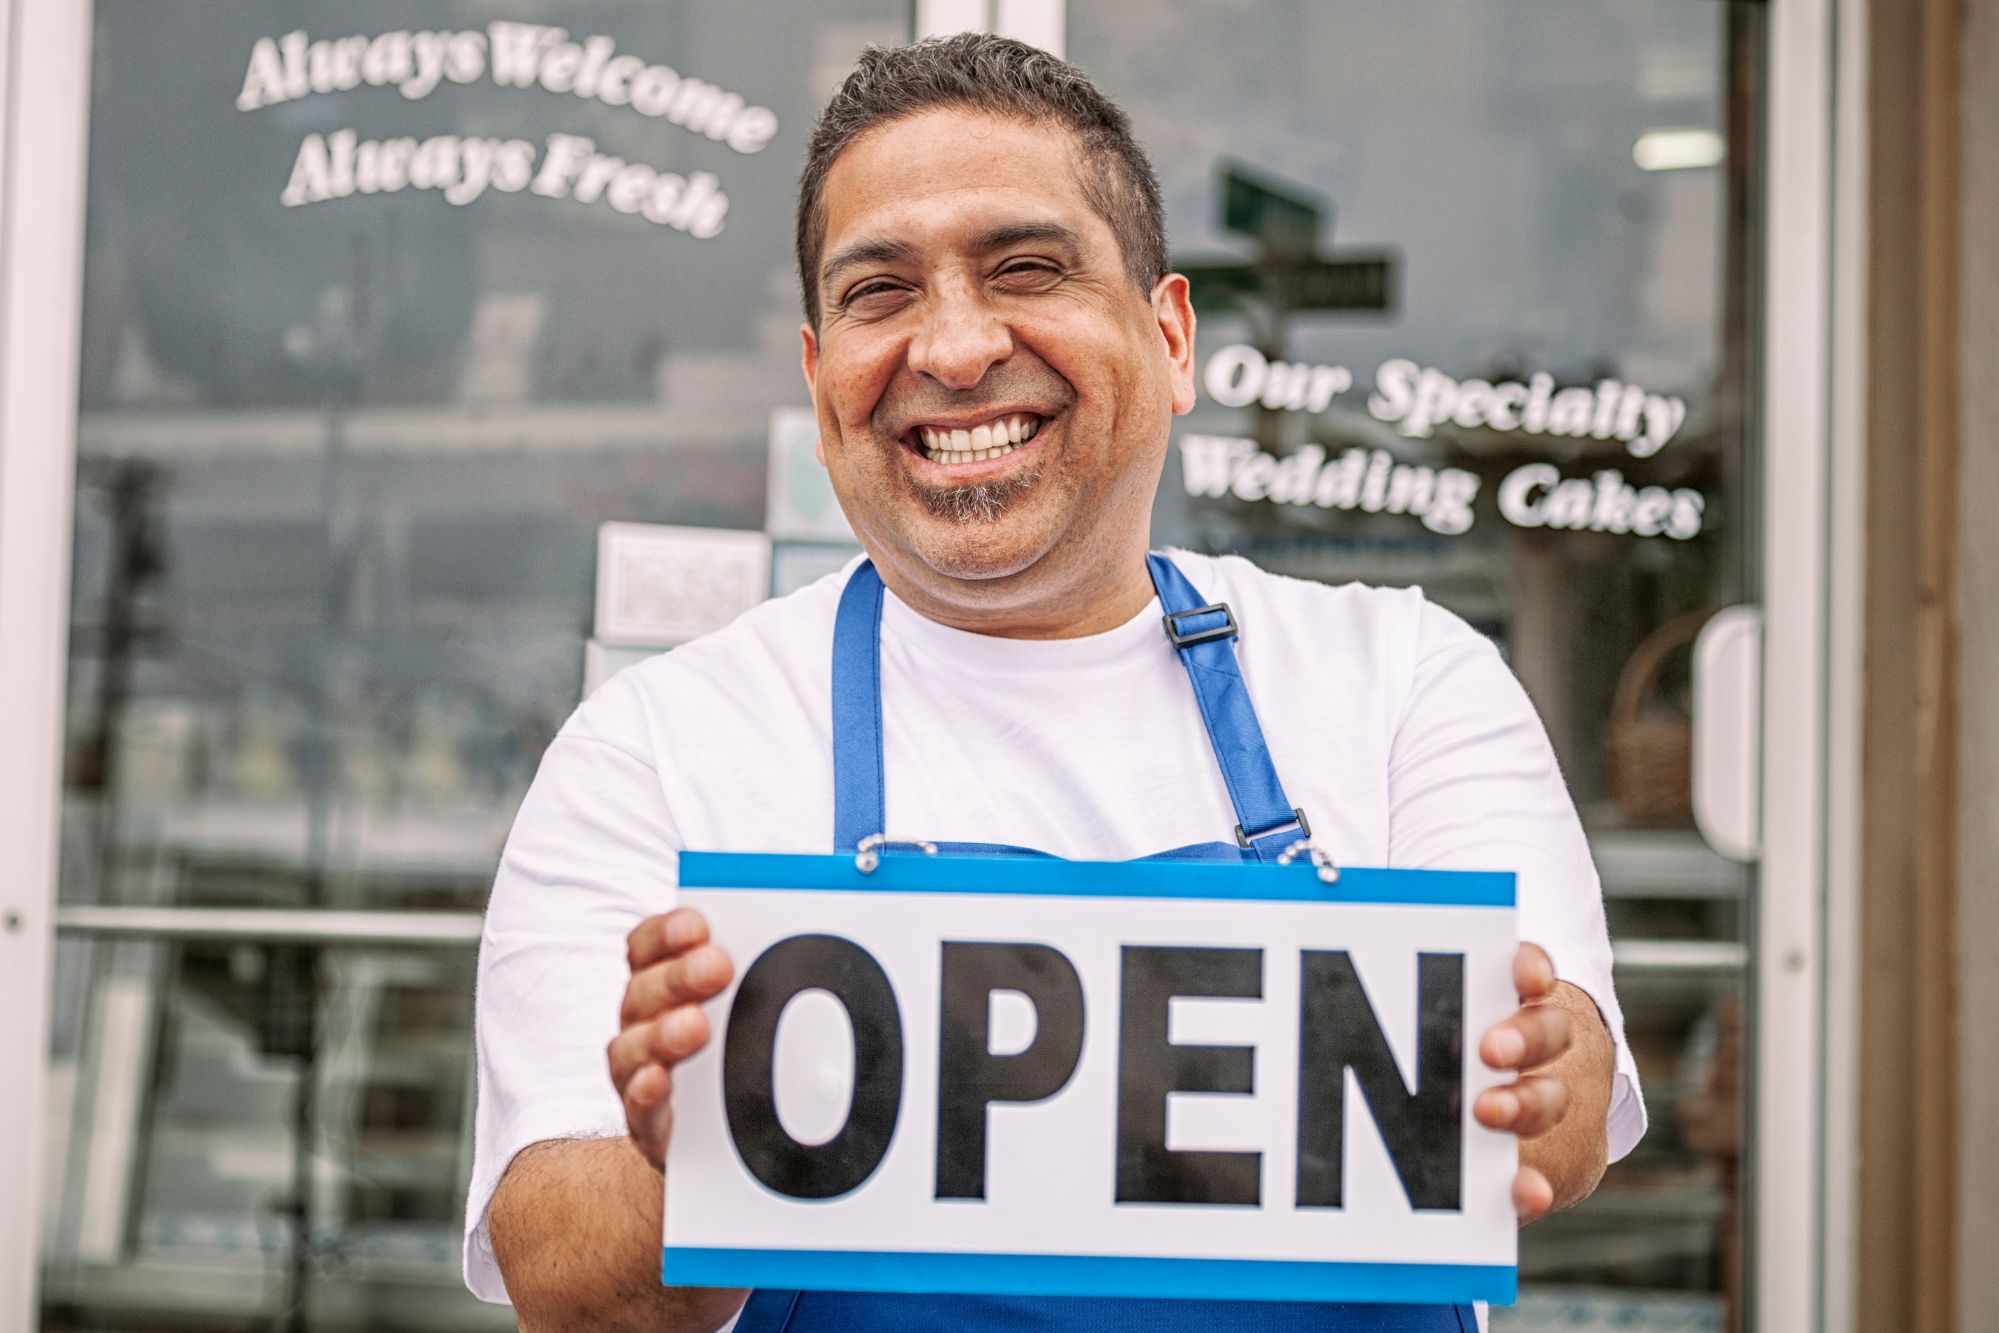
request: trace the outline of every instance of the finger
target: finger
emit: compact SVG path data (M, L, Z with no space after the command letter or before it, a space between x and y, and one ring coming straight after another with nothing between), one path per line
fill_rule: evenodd
M658 1065L649 1065L634 1076L627 1088L623 1099L628 1129L636 1146L656 1166L662 1166L672 1124L671 1094L672 1082L670 1073Z
M630 1083L647 1065L654 1063L650 1048L653 1024L646 1022L626 1026L608 1043L606 1053L611 1079L621 1096L627 1091Z
M626 988L621 1006L620 1023L626 1026L653 1018L673 1006L704 1001L722 992L733 978L733 964L727 953L716 945L704 943L685 952L636 970Z
M702 914L692 908L679 908L672 911L644 919L628 934L628 965L634 972L673 955L685 952L708 941L710 932Z
M653 1060L669 1069L698 1052L708 1043L711 1031L707 1015L697 1006L690 1004L670 1009L647 1027L649 1038L647 1048Z
M1522 1009L1485 1032L1480 1044L1480 1057L1489 1067L1500 1070L1532 1068L1556 1059L1568 1049L1572 1038L1571 1020L1567 1011L1558 1005L1542 1004Z
M1517 949L1513 968L1514 986L1522 1002L1545 998L1553 993L1558 982L1552 959L1539 945L1523 942Z
M1561 1079L1529 1075L1511 1084L1486 1090L1474 1102L1475 1119L1486 1128L1514 1133L1524 1139L1534 1138L1550 1130L1565 1117L1569 1103L1569 1091Z
M694 1005L683 1005L672 1008L659 1017L627 1025L608 1043L606 1055L613 1083L622 1093L628 1090L628 1085L647 1065L656 1064L668 1069L700 1050L709 1040L710 1026L704 1013Z
M628 1110L649 1111L666 1102L671 1096L673 1081L671 1071L658 1064L647 1064L635 1073L626 1086L623 1098Z
M1545 1175L1536 1168L1523 1166L1518 1170L1512 1189L1512 1198L1520 1224L1525 1225L1545 1216L1553 1206L1554 1198L1552 1187Z

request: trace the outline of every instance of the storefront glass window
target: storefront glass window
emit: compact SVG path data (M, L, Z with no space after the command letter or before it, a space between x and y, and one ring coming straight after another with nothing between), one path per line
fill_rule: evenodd
M1541 710L1592 839L1618 952L1618 985L1650 1107L1651 1133L1587 1204L1523 1233L1521 1307L1495 1314L1494 1328L1727 1328L1739 1307L1743 926L1752 873L1709 848L1690 813L1689 663L1693 639L1714 610L1754 599L1755 457L1750 421L1763 7L1755 4L1548 0L1499 6L1188 0L1070 0L1068 54L1129 111L1161 174L1176 267L1189 274L1198 312L1199 407L1178 422L1156 513L1154 540L1244 556L1305 579L1419 586L1496 640Z
M769 531L780 590L841 555L841 531L799 506L797 307L790 253L792 194L810 120L863 44L909 36L908 0L433 4L421 20L382 0L195 7L97 0L61 895L64 905L465 913L481 907L508 823L546 742L582 693L604 522ZM1543 712L1592 837L1619 949L1619 985L1651 1106L1652 1134L1586 1205L1525 1233L1522 1307L1495 1314L1495 1328L1725 1329L1739 1306L1743 928L1754 875L1706 847L1688 812L1688 644L1710 612L1755 597L1754 345L1763 7L1740 0L1520 0L1503 7L1310 0L1069 0L1066 52L1129 110L1162 175L1174 245L1199 305L1201 406L1176 423L1154 538L1314 579L1419 585L1497 640ZM457 1286L457 1236L469 1149L471 951L462 942L423 948L71 935L59 946L43 1296L48 1327L508 1328Z
M582 694L598 526L610 520L761 530L774 410L804 406L790 249L794 188L812 118L864 44L908 39L907 2L541 5L340 3L194 6L99 0L92 89L82 388L61 895L65 905L477 911L540 750ZM465 942L422 951L70 939L61 944L53 1057L61 1139L48 1214L44 1295L51 1327L510 1327L459 1288L457 1240L469 1156L471 951Z

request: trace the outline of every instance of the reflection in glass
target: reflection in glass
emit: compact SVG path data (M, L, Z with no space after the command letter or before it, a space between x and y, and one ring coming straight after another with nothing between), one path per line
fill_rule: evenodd
M44 1232L43 1296L46 1328L507 1328L511 1312L479 1306L460 1287L458 1245L472 1099L470 951L351 950L241 943L69 942L62 947L54 1079L57 1179Z
M799 311L790 258L794 186L811 120L864 43L908 37L904 0L659 5L635 0L559 6L450 0L423 10L425 31L469 33L484 62L466 78L390 78L411 12L386 0L195 7L103 0L96 6L61 894L64 904L477 911L540 750L582 694L598 525L609 520L762 529L774 411L808 406L797 363ZM50 1327L396 1328L512 1326L459 1286L457 1249L470 1139L471 954L70 940L61 945L52 1065L64 1151L51 1180L44 1289ZM543 21L639 62L608 98L510 74L524 26ZM528 145L536 172L566 162L563 188L437 189L485 142ZM582 180L612 157L646 177L648 196L635 212L614 179ZM359 66L326 45L366 37Z
M1690 817L1689 664L1694 637L1716 609L1754 598L1755 452L1749 417L1763 26L1761 5L1543 0L1494 8L1427 0L1394 8L1301 0L1253 5L1189 0L1071 0L1069 54L1129 110L1161 173L1176 266L1188 275L1200 321L1195 357L1202 402L1176 426L1155 516L1155 540L1249 556L1270 569L1318 580L1419 586L1496 640L1540 709L1584 818L1604 884L1627 1028L1648 1096L1651 1133L1586 1204L1523 1233L1521 1306L1494 1314L1494 1329L1724 1329L1739 1317L1743 911L1753 876L1708 848Z

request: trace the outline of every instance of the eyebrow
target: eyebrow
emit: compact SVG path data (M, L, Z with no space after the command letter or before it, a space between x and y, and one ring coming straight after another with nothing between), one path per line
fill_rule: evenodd
M1053 242L1073 251L1081 248L1081 236L1072 228L1056 222L1039 221L1006 224L990 229L978 238L974 247L977 252L985 253L1029 242Z
M912 262L916 256L915 248L906 242L882 238L858 241L843 248L830 257L822 267L820 279L822 290L831 287L840 273L854 267L872 265L892 265Z
M834 253L822 266L820 281L822 290L830 289L844 270L862 266L906 264L918 259L916 248L907 242L884 238L871 238L855 242ZM1050 220L1001 224L979 235L973 243L973 252L982 254L1029 242L1052 242L1074 252L1081 248L1081 235L1071 227Z

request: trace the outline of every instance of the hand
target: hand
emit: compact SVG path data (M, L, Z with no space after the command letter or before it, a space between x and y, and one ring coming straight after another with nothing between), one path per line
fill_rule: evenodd
M1514 983L1522 1008L1484 1034L1479 1049L1483 1062L1492 1069L1523 1071L1513 1083L1485 1090L1474 1103L1474 1118L1487 1128L1514 1133L1524 1141L1543 1135L1562 1121L1569 1107L1570 1091L1561 1077L1529 1072L1557 1061L1569 1048L1573 1037L1569 1012L1551 1001L1558 983L1552 961L1538 945L1522 943L1514 960ZM1552 1209L1556 1194L1545 1172L1523 1162L1516 1175L1512 1192L1515 1209L1522 1224L1536 1220Z
M670 1100L673 1067L701 1050L710 1038L710 1025L700 1005L720 993L733 977L733 962L722 949L710 943L707 922L697 911L683 908L645 919L628 935L628 963L631 975L621 1006L620 1033L608 1044L607 1055L611 1077L621 1096L632 1141L655 1167L662 1167L672 1123Z

